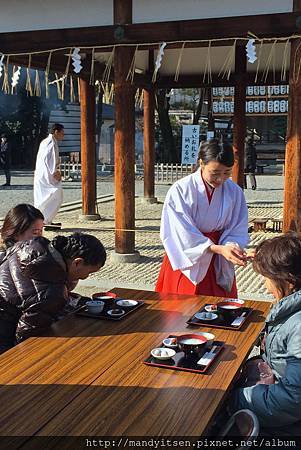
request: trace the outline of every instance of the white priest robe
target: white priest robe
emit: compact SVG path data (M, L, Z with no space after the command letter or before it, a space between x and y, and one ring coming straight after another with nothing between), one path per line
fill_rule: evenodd
M62 183L61 181L57 181L54 177L54 173L59 169L59 151L57 141L50 133L49 136L41 142L37 156L34 178L34 206L42 212L44 216L46 224L50 224L57 213L62 203L63 198Z
M215 187L210 203L207 195L206 188L199 169L194 173L178 181L172 186L167 194L163 208L160 235L173 271L179 270L195 285L199 284L205 277L214 254L208 249L214 242L203 234L219 231L220 235L218 244L236 243L243 249L249 241L248 232L248 214L247 207L242 189L229 179L216 189ZM234 277L234 265L221 256L215 254L214 265L216 283L226 291L230 292ZM160 274L156 290L160 291L158 287Z

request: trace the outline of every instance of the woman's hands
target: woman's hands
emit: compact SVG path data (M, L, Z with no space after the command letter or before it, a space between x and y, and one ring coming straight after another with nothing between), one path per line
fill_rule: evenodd
M61 172L58 170L56 170L53 175L53 178L58 182L60 182L62 177L61 176Z
M237 244L233 243L230 243L226 245L219 245L213 244L209 247L212 253L218 254L224 257L225 259L234 264L242 266L246 266L247 261L247 257L246 254Z

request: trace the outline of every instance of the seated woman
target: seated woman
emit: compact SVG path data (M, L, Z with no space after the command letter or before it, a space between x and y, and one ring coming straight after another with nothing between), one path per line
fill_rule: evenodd
M41 335L58 317L64 309L68 301L68 284L80 279L86 279L91 273L96 272L106 263L106 252L103 245L96 237L87 234L75 233L69 236L56 236L51 242L44 237L36 237L29 241L18 242L12 247L8 249L5 261L0 266L0 353L29 337Z
M35 207L29 204L19 204L9 210L5 217L1 230L0 258L0 263L6 254L6 249L14 245L16 242L31 239L36 236L41 236L43 232L44 220L43 214Z
M230 406L231 411L247 408L253 411L257 415L263 434L280 436L289 434L300 437L301 427L301 235L294 233L288 233L262 242L257 248L253 264L255 270L265 278L266 287L276 300L266 320L264 346L264 352L261 359L247 362L248 369L241 388L233 390ZM257 363L258 368L256 381L254 367Z

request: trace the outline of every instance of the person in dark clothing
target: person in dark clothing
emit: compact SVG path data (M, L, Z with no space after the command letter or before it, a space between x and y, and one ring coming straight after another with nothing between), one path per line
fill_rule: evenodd
M6 179L6 183L2 185L4 186L10 186L11 180L10 166L11 164L11 150L10 145L5 134L1 134L0 153L0 162L1 168L4 172Z
M255 145L253 136L251 136L246 139L245 148L245 160L244 183L244 188L247 189L247 175L249 175L252 190L256 190L257 185L255 175L257 158L256 147Z
M43 233L44 221L44 217L38 209L29 204L19 204L9 210L4 219L2 227L0 231L0 265L6 256L7 249L13 246L17 242L31 239L36 236L41 236Z
M18 242L12 247L7 250L6 257L0 266L0 354L18 343L32 336L38 336L44 333L47 329L63 312L69 301L68 284L78 280L87 278L89 274L98 271L104 264L106 260L106 252L104 246L96 237L87 234L75 233L69 236L56 236L51 242L43 237L36 237L31 240Z

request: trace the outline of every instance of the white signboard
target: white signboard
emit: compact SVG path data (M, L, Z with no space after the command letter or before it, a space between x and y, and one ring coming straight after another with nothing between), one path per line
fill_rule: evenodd
M195 164L197 161L199 142L199 137L200 125L183 125L182 130L182 164Z

